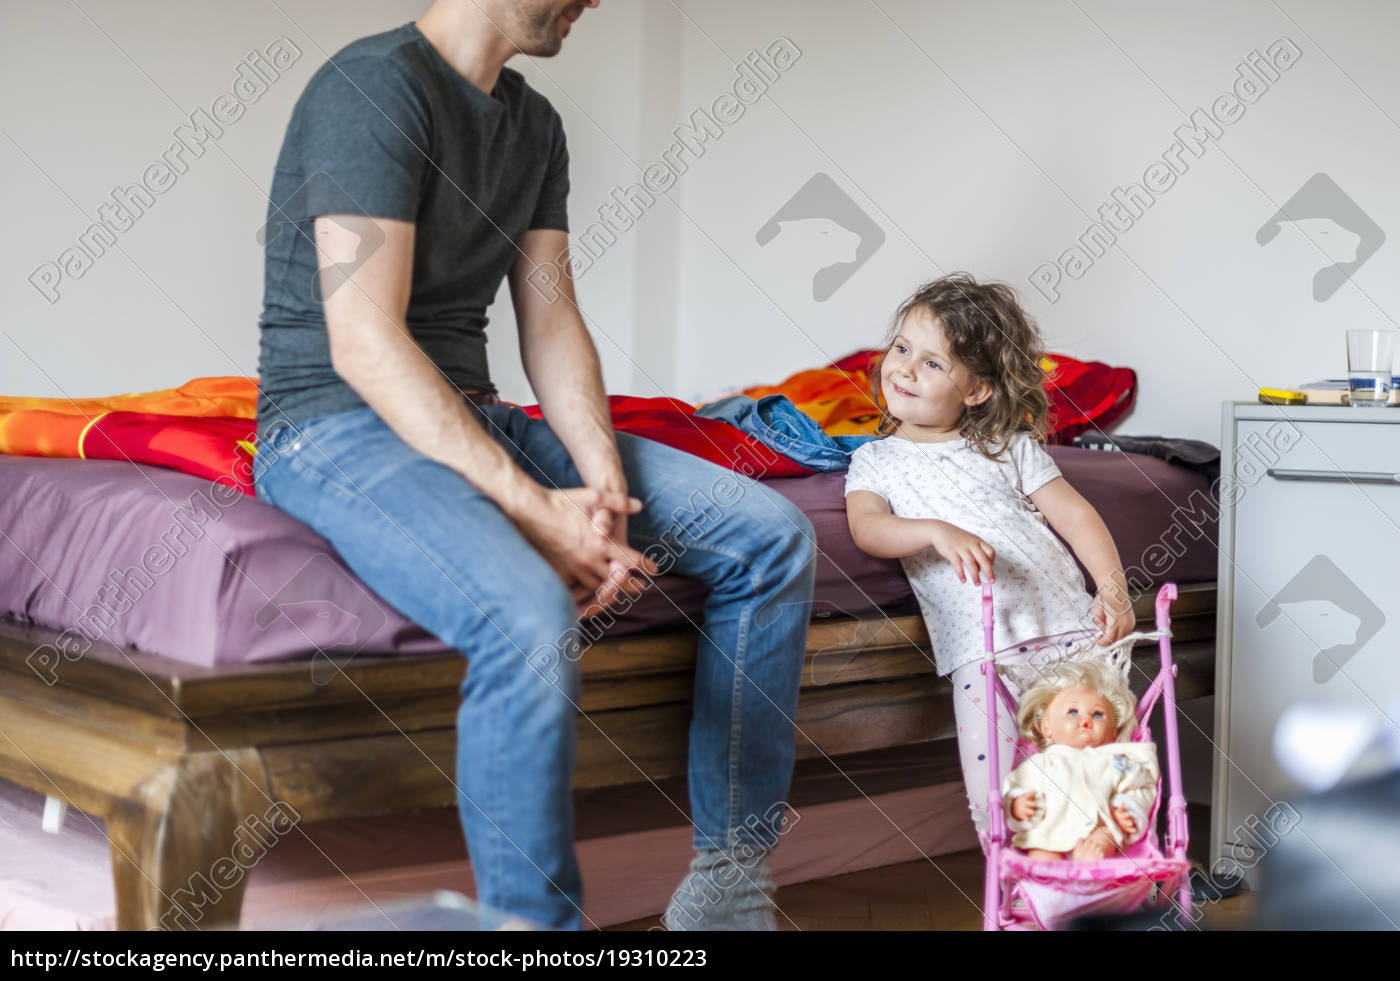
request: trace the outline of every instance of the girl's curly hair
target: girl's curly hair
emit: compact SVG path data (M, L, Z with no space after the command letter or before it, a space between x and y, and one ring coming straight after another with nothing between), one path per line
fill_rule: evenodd
M921 308L941 323L950 354L977 379L988 383L992 395L979 405L966 407L959 434L983 454L994 459L1002 456L1015 433L1025 432L1040 440L1047 429L1049 405L1040 360L1043 344L1038 325L1021 307L1012 288L1000 282L979 283L969 273L955 272L923 285L901 304L894 316L883 350L870 375L872 394L881 416L876 435L889 436L902 421L890 415L880 387L884 360L908 313Z

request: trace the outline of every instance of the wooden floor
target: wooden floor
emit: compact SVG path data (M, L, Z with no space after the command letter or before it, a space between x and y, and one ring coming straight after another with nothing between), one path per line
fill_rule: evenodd
M978 930L982 927L980 907L983 884L983 856L977 849L783 887L776 893L780 928L786 930L880 931L885 930ZM1232 930L1246 928L1252 896L1245 892L1205 906L1199 926L1209 930ZM1192 806L1190 816L1193 837L1192 856L1202 861L1209 817L1208 809ZM615 930L646 930L660 923L657 916L611 927Z
M886 930L977 930L981 928L980 898L983 885L983 857L975 850L834 877L785 887L778 891L779 923L783 930L879 931ZM1245 893L1218 901L1205 910L1201 925L1206 929L1229 930L1242 928L1248 918L1250 895ZM648 918L610 928L616 930L645 930L658 924L659 918Z

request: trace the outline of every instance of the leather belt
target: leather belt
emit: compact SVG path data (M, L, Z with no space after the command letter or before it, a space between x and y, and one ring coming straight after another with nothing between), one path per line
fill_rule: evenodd
M473 389L459 390L462 398L476 406L500 404L501 400L496 394Z

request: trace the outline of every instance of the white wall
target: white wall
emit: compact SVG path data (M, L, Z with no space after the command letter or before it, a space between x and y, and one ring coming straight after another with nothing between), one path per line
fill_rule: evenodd
M0 197L8 231L0 241L2 328L14 342L0 338L0 394L84 396L164 388L198 375L255 374L264 264L255 236L264 219L274 163L293 105L313 72L332 54L352 40L415 20L430 6L428 0L286 0L236 5L208 0L171 4L150 0L84 0L85 16L71 4L28 4L3 0L4 33L0 45L0 85L7 94L0 117ZM573 156L573 209L594 208L624 176L641 134L643 0L611 0L606 19L584 19L561 57L536 64L515 62L550 97L565 119ZM161 160L176 127L231 88L239 61L281 35L303 52L297 62L180 174L141 219L80 277L59 282L59 299L51 304L27 280L35 270L75 244L115 187L139 182L147 166ZM638 236L624 236L580 282L611 389L633 390ZM489 332L493 373L509 398L528 399L507 294L502 287Z
M685 5L693 20L683 33L684 105L700 105L719 93L731 61L783 34L804 54L754 111L720 139L682 186L681 294L678 336L679 391L700 393L729 381L771 380L878 340L897 302L922 280L955 268L1015 284L1054 350L1138 369L1139 405L1120 431L1187 435L1218 442L1220 400L1253 397L1256 388L1345 374L1344 329L1394 326L1400 309L1394 238L1399 235L1400 81L1385 39L1400 36L1400 5L1373 0L1211 3L1183 0L1168 6L1082 0L1073 3L881 0L877 3L708 0ZM1099 205L1163 154L1187 114L1231 90L1240 58L1282 36L1293 39L1303 56L1206 150L1081 279L1065 278L1054 304L1028 285L1027 275L1074 243ZM883 247L832 298L818 303L810 294L810 265L774 242L760 248L754 232L814 172L828 172L888 234ZM1392 238L1326 303L1312 299L1312 272L1329 262L1309 240L1285 235L1261 249L1254 233L1313 173L1326 171Z
M1255 232L1314 172L1326 172L1393 238L1400 233L1400 193L1393 175L1400 152L1400 83L1387 42L1400 34L1400 6L1380 0L1244 0L1226 5L1188 0L1163 8L1096 0L1071 3L788 0L608 0L582 17L559 58L520 66L565 116L573 162L572 222L580 232L610 195L659 158L694 111L733 88L736 60L784 35L803 52L762 99L690 158L686 173L579 280L611 391L689 396L777 378L878 340L896 303L921 280L954 268L1016 284L1054 349L1139 370L1139 406L1121 430L1218 438L1218 401L1251 397L1255 387L1341 374L1344 328L1394 325L1400 302L1392 240L1326 302L1312 299L1312 272L1329 261L1301 234L1257 246ZM272 166L292 105L314 69L345 42L419 17L427 0L283 0L273 4L88 0L81 7L3 2L0 192L9 231L0 246L4 338L0 338L0 393L88 395L164 387L198 374L255 373L262 286L261 225ZM158 199L150 212L52 305L25 278L74 242L115 185L135 182L169 145L174 127L230 87L240 59L280 35L302 48L302 58ZM1187 114L1230 90L1239 60L1286 35L1303 54L1079 280L1065 277L1052 304L1026 278L1075 242L1100 204L1164 153ZM825 303L810 295L815 253L800 253L788 231L761 248L754 233L810 176L825 171L886 233L882 248ZM527 399L507 302L492 307L491 366L507 397Z

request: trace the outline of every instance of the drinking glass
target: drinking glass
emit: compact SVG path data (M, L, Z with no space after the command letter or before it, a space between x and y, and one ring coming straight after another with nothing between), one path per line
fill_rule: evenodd
M1389 330L1348 330L1347 335L1349 399L1351 406L1384 406L1389 404L1392 375L1393 344L1396 332Z

